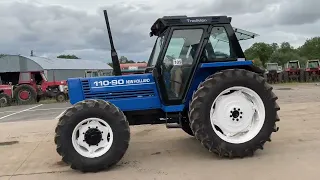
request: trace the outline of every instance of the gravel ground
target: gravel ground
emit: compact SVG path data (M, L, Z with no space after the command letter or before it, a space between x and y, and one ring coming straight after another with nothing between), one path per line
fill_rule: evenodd
M22 110L33 107L13 107L7 110L21 112L2 119L8 121L0 124L0 174L0 180L10 179L15 180L42 180L65 179L72 180L93 179L97 180L108 179L116 180L133 179L141 180L160 179L171 180L211 179L228 180L232 179L243 180L284 180L319 179L320 172L318 171L320 143L320 123L319 119L320 111L320 87L313 84L305 84L303 85L275 85L274 89L279 98L279 103L281 107L280 116L281 120L278 124L280 130L272 136L272 142L265 145L265 149L256 153L254 157L249 158L228 160L218 158L210 153L194 138L189 136L179 129L166 129L164 125L148 125L131 127L131 140L129 148L125 156L117 166L105 172L83 174L72 170L62 162L60 156L57 155L53 141L54 129L57 122L49 119L60 113L63 109L57 110L54 114L52 108L64 108L60 105L43 105L32 110L51 108L51 110L37 110L46 113L40 118L47 121L30 121L34 113ZM19 122L14 120L20 118ZM64 104L66 108L69 104Z

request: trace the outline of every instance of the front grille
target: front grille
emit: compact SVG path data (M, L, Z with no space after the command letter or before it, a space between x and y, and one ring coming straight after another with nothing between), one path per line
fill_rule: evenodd
M116 99L139 98L146 97L155 96L155 93L153 89L142 89L136 90L118 91L113 91L111 90L107 92L99 92L91 93L90 90L90 86L88 80L84 80L80 83L82 83L82 86L85 100L86 99L100 99L107 100Z

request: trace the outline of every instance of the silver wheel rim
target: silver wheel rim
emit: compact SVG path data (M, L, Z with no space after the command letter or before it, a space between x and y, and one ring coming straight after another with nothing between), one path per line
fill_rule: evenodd
M88 158L96 158L101 156L108 152L112 145L113 141L113 132L109 124L101 119L97 118L87 118L89 119L85 119L79 123L77 125L74 129L72 135L72 143L75 150L81 155ZM90 145L86 140L86 133L91 129L96 129L100 131L101 133L101 141L96 145Z
M237 144L244 143L249 141L257 135L260 131L264 123L265 119L265 107L263 102L259 95L254 91L246 87L237 86L231 87L225 90L218 95L214 101L211 107L210 114L210 119L212 127L215 133L223 140L230 143Z

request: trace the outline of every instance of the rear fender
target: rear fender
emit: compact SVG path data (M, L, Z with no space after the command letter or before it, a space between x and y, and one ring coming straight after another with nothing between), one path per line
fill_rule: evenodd
M204 63L200 64L199 68L196 71L194 75L192 80L185 98L184 104L186 109L186 111L188 111L189 105L189 103L192 98L193 93L197 90L199 84L203 81L209 76L223 70L230 69L245 69L256 73L263 77L264 72L265 71L260 68L256 66L251 62L253 61L232 61L228 62L224 62Z

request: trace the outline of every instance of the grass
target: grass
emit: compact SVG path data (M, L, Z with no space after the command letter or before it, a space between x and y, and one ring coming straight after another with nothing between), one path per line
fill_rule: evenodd
M48 104L59 103L55 100L57 99L51 98L53 99L49 98L45 98L47 99L43 99L38 102L32 104L36 104L34 105L39 104ZM14 102L9 106L21 106L15 102Z
M37 103L40 104L46 104L59 103L54 99L43 99L45 100L41 100Z

